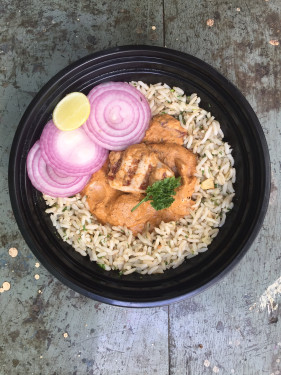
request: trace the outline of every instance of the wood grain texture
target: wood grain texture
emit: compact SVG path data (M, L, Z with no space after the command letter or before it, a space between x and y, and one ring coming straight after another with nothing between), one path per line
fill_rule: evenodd
M251 375L280 373L281 346L280 311L276 312L273 321L266 311L259 311L259 297L280 275L280 218L281 208L280 203L281 161L279 149L281 129L281 94L280 46L273 46L268 41L280 38L280 2L276 1L209 1L197 1L195 6L187 6L186 2L176 0L165 4L165 43L167 47L172 47L196 56L209 63L229 79L241 90L255 110L263 127L269 147L272 166L272 189L269 209L262 229L253 245L241 262L220 282L202 294L181 303L170 306L170 374L177 375L211 374L218 370L220 374L240 374ZM214 20L213 26L207 26L207 20Z
M25 244L17 228L9 202L7 176L9 150L18 123L31 99L46 82L55 74L70 63L90 53L118 45L133 44L163 44L162 19L162 2L156 1L90 1L83 0L77 3L64 1L11 1L3 0L0 5L0 120L1 124L0 131L0 210L0 284L7 280L11 285L10 291L0 294L0 375L26 374L45 375L125 374L168 373L168 308L145 310L125 309L99 304L75 293L57 281L43 267L35 268L36 259ZM8 253L10 247L18 248L19 254L16 258L11 258ZM39 280L34 279L35 273L40 276ZM152 26L156 26L156 30L152 30Z
M269 40L280 40L280 18L281 6L279 0L260 1L193 0L151 1L120 0L103 2L83 0L78 3L54 0L2 0L0 7L0 244L0 282L10 281L12 290L0 294L0 374L50 374L55 375L114 374L201 375L208 374L271 375L281 374L281 345L280 312L278 308L273 321L266 312L258 309L260 294L280 276L280 212L281 159L280 154L281 115L280 46L270 45ZM185 301L164 308L146 309L124 309L97 303L75 293L57 281L42 267L35 268L36 260L25 244L17 228L9 202L7 179L8 156L15 129L27 105L43 84L62 68L81 57L98 50L124 44L140 44L165 45L194 55L209 63L237 85L252 105L262 124L269 146L272 165L272 189L269 209L262 229L254 244L239 264L221 281L203 293ZM9 247L17 247L19 254L15 259L8 255ZM39 281L33 277L39 273Z

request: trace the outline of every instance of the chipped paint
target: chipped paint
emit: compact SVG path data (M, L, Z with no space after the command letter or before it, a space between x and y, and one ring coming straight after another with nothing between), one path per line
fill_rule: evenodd
M278 306L276 302L276 297L280 295L281 293L281 277L269 286L261 296L259 300L260 302L260 309L263 310L268 306L273 310L277 310Z
M206 22L207 26L212 27L214 24L214 19L208 19Z
M11 284L10 283L6 281L6 282L3 283L2 287L3 291L7 291L10 290L11 286Z
M210 361L206 359L204 362L204 366L207 367L211 366L210 365Z
M273 39L269 41L269 45L270 44L274 46L278 46L279 45L279 41L277 39Z
M15 248L10 248L9 251L9 255L14 258L18 255L18 250Z

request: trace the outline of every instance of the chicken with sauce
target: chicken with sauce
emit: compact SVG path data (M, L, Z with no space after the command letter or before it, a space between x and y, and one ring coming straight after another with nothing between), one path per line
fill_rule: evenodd
M167 143L167 142L176 144L183 145L183 141L185 136L187 135L187 131L183 128L178 120L172 116L167 114L163 114L161 115L157 115L153 117L147 130L142 142L147 143Z
M94 174L82 193L86 195L90 210L102 224L108 223L115 226L125 226L132 230L133 234L141 233L149 222L151 228L157 226L162 222L176 221L189 213L193 203L191 196L194 191L196 180L194 176L197 161L195 155L182 146L187 132L181 127L180 122L170 115L156 115L151 121L142 143L130 146L124 151L114 151L110 152L108 160L100 170ZM135 211L131 211L143 198L147 186L151 185L156 181L173 176L181 176L181 186L177 188L174 202L167 208L157 211L152 207L149 201L142 203Z
M174 172L166 165L161 162L156 153L152 151L148 146L143 143L129 146L125 151L111 152L109 156L109 168L108 175L109 183L112 188L131 193L145 193L147 186L158 180L174 176Z

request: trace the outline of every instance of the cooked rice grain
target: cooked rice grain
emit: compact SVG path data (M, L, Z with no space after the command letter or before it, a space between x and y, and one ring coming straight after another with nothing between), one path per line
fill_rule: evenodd
M234 167L234 160L231 154L232 150L229 144L223 141L224 135L217 120L207 111L199 107L200 99L195 93L187 97L182 89L177 87L170 88L167 84L148 85L140 81L130 83L145 95L149 102L153 116L160 113L165 113L178 117L182 127L187 130L189 135L185 138L184 143L186 148L197 154L198 160L196 171L197 183L192 198L195 202L193 211L187 216L176 222L162 223L150 233L148 224L145 232L134 237L131 231L125 227L119 227L100 224L97 220L89 211L86 199L79 194L71 198L55 198L44 195L44 199L49 207L46 212L50 214L51 221L64 241L68 243L83 256L89 255L91 261L95 261L105 270L116 270L125 275L137 272L142 274L163 273L166 269L178 267L183 261L206 251L226 219L226 214L233 208L234 186L236 179L236 172ZM213 179L214 189L202 190L201 183L207 178Z

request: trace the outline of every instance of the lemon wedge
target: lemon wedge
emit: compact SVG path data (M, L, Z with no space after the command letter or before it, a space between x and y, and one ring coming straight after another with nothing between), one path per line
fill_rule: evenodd
M86 95L80 92L72 92L64 97L56 106L53 112L53 121L57 128L63 131L69 131L74 130L78 128L85 123L88 118L90 114L90 103Z

